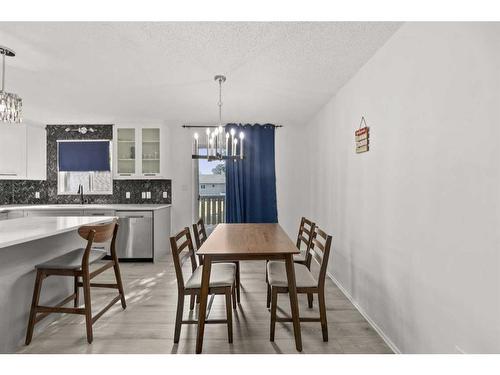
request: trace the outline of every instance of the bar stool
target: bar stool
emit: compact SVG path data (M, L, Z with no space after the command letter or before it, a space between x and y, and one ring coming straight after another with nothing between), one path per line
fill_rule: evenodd
M202 245L207 239L207 235L203 219L200 218L197 223L193 224L192 227L194 235L197 250L199 250ZM240 265L239 261L232 261L234 262L226 261L217 261L213 263L234 263L236 266L236 294L237 302L240 303ZM198 254L199 264L203 266L203 257ZM190 303L190 309L193 310L194 306L194 300L195 299L191 298Z
M89 226L83 226L78 229L78 234L87 241L86 247L73 250L67 253L35 266L37 272L26 338L26 345L29 345L32 339L35 324L40 321L51 313L64 313L85 315L87 340L89 344L93 341L92 325L111 307L121 299L122 308L126 309L126 304L118 261L116 254L115 245L118 225L114 219L112 223ZM43 280L51 275L74 277L74 293L66 298L55 306L45 306L39 305L39 301ZM90 287L109 288L118 289L118 295L96 315L92 317ZM111 240L111 259L95 270L90 272L89 266L100 260L106 255L106 251L92 248L94 243L103 243ZM116 280L116 284L102 283L91 283L90 280L113 266ZM79 308L79 287L83 287L84 299L84 308ZM73 300L75 307L61 307ZM81 276L82 282L78 281Z

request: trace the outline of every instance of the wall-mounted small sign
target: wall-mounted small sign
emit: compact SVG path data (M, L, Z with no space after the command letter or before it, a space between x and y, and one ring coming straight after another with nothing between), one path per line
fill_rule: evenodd
M369 129L364 118L362 116L359 129L355 131L356 153L360 153L367 152L369 149ZM363 127L361 126L364 125Z

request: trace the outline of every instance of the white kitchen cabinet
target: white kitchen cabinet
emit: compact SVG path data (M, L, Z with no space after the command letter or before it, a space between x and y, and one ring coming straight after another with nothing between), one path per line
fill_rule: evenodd
M45 126L28 123L27 125L27 139L26 146L27 144L26 156L27 168L26 166L27 174L26 179L33 180L46 180L47 164L47 159L46 155L47 143L46 138L47 138Z
M154 179L169 178L167 154L167 146L168 128L159 126L141 126L120 124L114 126L114 160L113 164L114 174L114 179Z
M46 133L43 126L29 123L23 123L21 124L3 124L0 127L0 179L42 180L46 179Z
M25 179L27 176L27 127L23 124L1 124L0 129L0 179Z

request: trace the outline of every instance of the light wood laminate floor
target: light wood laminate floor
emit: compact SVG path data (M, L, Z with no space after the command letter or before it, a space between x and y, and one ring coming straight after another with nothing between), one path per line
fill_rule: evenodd
M89 345L86 341L84 316L64 315L59 319L35 334L31 345L19 347L19 353L184 353L195 353L196 325L183 325L179 344L173 344L174 325L177 297L177 286L172 262L168 260L154 264L148 263L121 263L121 267L128 307L123 311L119 303L102 316L94 326L94 343ZM206 325L203 353L229 354L266 353L272 354L285 353L296 354L291 323L277 323L275 343L269 341L270 314L266 306L265 265L263 261L251 262L241 262L241 281L242 287L241 304L233 314L234 343L228 344L226 324ZM302 323L303 353L392 353L388 346L330 279L326 281L326 299L329 335L329 342L322 342L320 323ZM115 291L92 289L93 311L98 311ZM308 309L306 295L299 295L300 316L319 316L316 297L313 309ZM210 318L225 317L224 296L216 296ZM280 315L289 310L288 295L280 295L278 301ZM113 272L106 272L95 280L105 281L113 279ZM186 298L185 317L189 316L189 298Z

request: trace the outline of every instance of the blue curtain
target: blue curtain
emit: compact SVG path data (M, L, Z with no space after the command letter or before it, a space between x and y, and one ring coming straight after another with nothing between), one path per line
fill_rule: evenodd
M273 125L227 124L226 131L235 128L237 136L240 131L244 131L244 160L235 161L231 160L226 160L226 223L274 223L278 222L277 213L276 188L275 161L275 129Z

